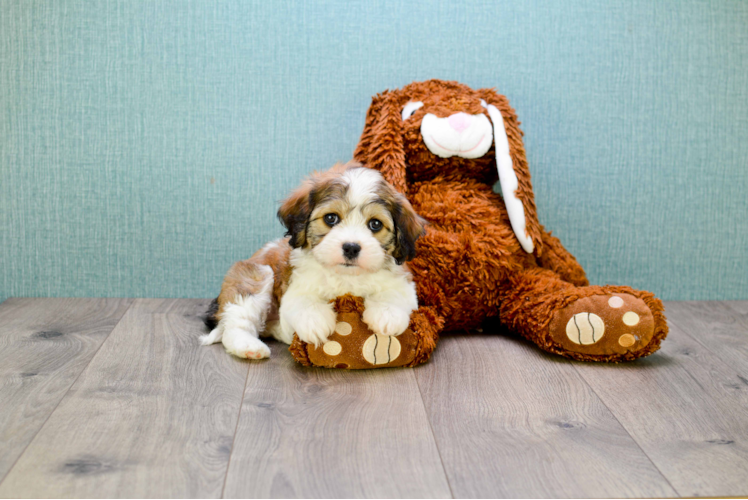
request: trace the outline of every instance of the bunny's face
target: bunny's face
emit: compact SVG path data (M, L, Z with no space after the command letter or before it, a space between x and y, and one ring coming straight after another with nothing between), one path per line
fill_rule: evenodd
M432 89L428 81L409 85L395 92L394 107L399 108L405 158L408 169L408 179L415 182L441 177L447 179L460 179L469 178L492 184L497 180L497 171L494 164L494 156L491 152L494 141L493 127L484 101L478 92L458 84L446 88Z
M407 193L408 185L424 181L477 181L490 185L500 180L503 198L513 229L523 248L530 253L534 251L540 228L535 211L534 197L518 120L507 99L492 89L474 90L460 83L437 80L429 80L408 85L399 90L382 92L374 98L368 111L364 131L354 154L355 158L367 166L381 171L384 177L400 192Z

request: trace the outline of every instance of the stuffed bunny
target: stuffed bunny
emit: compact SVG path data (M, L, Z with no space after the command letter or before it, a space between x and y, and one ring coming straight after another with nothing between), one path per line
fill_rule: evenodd
M354 154L356 160L379 171L398 191L405 194L417 212L429 222L426 234L418 241L417 255L410 265L416 281L421 314L426 310L441 328L433 329L433 346L440 330L467 330L481 327L485 320L495 317L510 330L518 333L547 351L580 360L615 362L643 357L657 350L668 331L661 301L651 293L622 286L590 286L578 261L538 222L529 169L517 118L506 97L490 89L475 90L456 82L428 80L376 95L367 113L364 131ZM498 178L502 195L492 190Z

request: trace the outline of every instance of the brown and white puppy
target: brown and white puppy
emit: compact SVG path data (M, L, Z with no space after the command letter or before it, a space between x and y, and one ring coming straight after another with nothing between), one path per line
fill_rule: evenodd
M409 202L389 185L378 172L355 163L349 163L309 177L281 206L277 214L287 229L287 237L267 244L248 260L236 263L229 271L206 321L214 329L200 340L205 345L222 341L227 351L237 356L254 359L268 357L270 352L259 336L272 336L285 343L290 343L295 332L304 341L318 345L326 340L336 326L336 314L330 302L335 297L349 293L363 298L365 307L363 319L376 334L398 335L407 328L411 312L418 307L415 287L405 262L415 257L415 240L424 233L424 222L413 210Z

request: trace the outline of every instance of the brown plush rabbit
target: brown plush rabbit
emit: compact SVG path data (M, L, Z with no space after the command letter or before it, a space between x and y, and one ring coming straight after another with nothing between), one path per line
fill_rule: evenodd
M538 221L519 122L506 97L490 89L475 90L455 82L429 80L375 96L367 114L365 128L354 155L356 160L380 171L396 189L405 194L417 212L429 222L426 235L418 241L417 255L410 265L416 281L421 314L426 310L444 330L463 330L480 327L487 318L497 317L502 324L532 341L544 350L579 360L600 361L632 360L656 351L668 330L661 301L651 293L622 286L589 286L584 271L571 254ZM439 329L434 328L427 345L435 345ZM503 196L494 193L491 188L499 179Z

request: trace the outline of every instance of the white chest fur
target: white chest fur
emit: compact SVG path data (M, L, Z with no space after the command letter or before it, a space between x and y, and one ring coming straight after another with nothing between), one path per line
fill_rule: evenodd
M338 296L350 294L364 298L365 309L362 320L376 333L396 336L407 328L411 312L418 308L415 286L406 270L392 261L376 272L355 273L355 269L337 269L324 266L308 253L296 248L291 254L290 262L293 269L287 291L280 300L280 327L284 335L290 337L296 332L302 340L318 345L324 343L335 327L336 315L330 301Z

